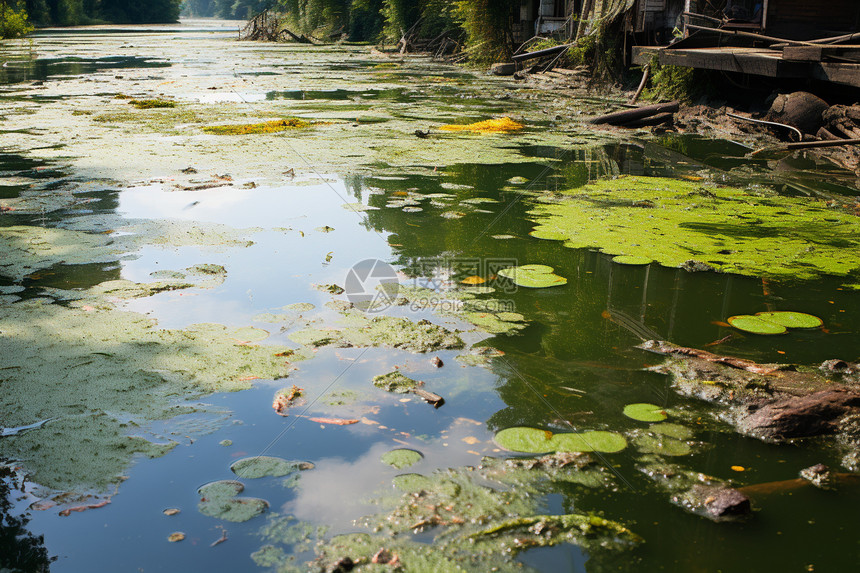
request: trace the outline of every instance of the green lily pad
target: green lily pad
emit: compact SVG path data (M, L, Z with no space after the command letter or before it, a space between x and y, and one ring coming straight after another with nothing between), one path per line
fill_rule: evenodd
M589 452L593 451L607 453L613 453L621 451L626 448L627 444L626 439L621 435L616 433L604 431L590 431L581 433L565 433L555 434L551 441L556 452Z
M312 310L316 307L311 303L303 302L299 302L286 305L280 308L285 311L298 313L307 312Z
M635 420L646 422L659 422L666 419L667 415L663 408L654 404L644 403L636 403L625 406L623 411L624 415Z
M202 501L198 504L198 511L207 516L232 522L245 522L265 512L269 506L268 502L262 499L256 498L235 497L233 498L219 498Z
M233 480L220 480L205 484L196 491L202 498L209 499L227 499L235 497L244 490L244 485L240 482Z
M632 255L618 255L613 257L612 261L617 264L634 265L645 265L649 264L654 261L649 257L640 256Z
M403 448L399 448L387 452L381 457L381 461L386 464L394 467L398 469L402 469L410 466L422 460L424 456L419 452L415 450Z
M554 268L546 265L532 264L515 267L510 267L499 271L498 274L511 280L519 286L530 288L545 288L567 284L567 279L553 273Z
M788 311L775 311L773 312L758 312L755 316L762 320L789 328L795 328L804 329L817 328L823 325L823 320L816 316L804 313Z
M242 328L238 328L230 332L230 337L247 342L259 342L269 337L269 333L265 330L253 327L246 327Z
M297 471L308 470L314 468L314 464L308 462L290 461L280 458L268 456L257 456L255 457L243 458L233 463L230 467L231 471L241 478L252 479L260 478L269 476L274 477L281 477Z
M498 432L495 436L496 443L503 448L512 451L527 453L576 452L587 452L594 451L612 453L623 450L627 444L625 438L619 434L602 431L592 431L580 433L564 433L554 434L550 431L526 427L513 427Z
M680 440L688 440L693 437L694 433L690 428L679 424L669 423L662 423L658 424L652 424L649 428L650 432L673 438Z
M526 453L546 453L555 451L552 442L553 433L550 431L527 427L513 427L499 431L494 438L497 444L501 447L507 450Z
M770 335L783 334L787 332L787 328L779 324L765 320L757 316L749 315L738 315L728 318L728 323L733 327L746 332L757 334Z

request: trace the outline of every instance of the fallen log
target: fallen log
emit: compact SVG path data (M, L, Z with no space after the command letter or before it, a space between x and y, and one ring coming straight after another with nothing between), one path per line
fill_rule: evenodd
M843 139L834 134L824 127L820 127L816 135L820 140L839 140Z
M532 52L528 52L515 55L512 58L514 62L518 62L538 58L556 55L563 52L576 44L563 44L565 45L556 46Z
M638 346L638 348L659 354L668 355L672 355L689 356L702 359L707 361L721 364L759 374L767 375L773 374L785 368L783 365L763 365L750 360L734 357L715 354L707 351L693 348L679 346L666 341L650 340Z
M665 112L645 118L629 122L621 126L625 128L634 128L655 126L670 123L674 118L674 113L669 112Z
M590 123L594 125L608 124L611 125L622 125L637 120L663 113L673 113L679 110L679 102L675 101L674 102L664 103L640 107L632 109L620 111L593 118Z

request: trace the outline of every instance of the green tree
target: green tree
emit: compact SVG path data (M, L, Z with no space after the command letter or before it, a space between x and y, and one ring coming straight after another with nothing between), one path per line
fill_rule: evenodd
M519 0L459 0L456 7L456 12L467 35L467 49L471 50L471 58L478 63L488 63L500 61L508 61L512 54L512 46L513 42L511 28L515 8L519 8Z
M22 2L1 0L0 3L0 39L21 37L27 34L33 30L33 26L29 23L27 13Z

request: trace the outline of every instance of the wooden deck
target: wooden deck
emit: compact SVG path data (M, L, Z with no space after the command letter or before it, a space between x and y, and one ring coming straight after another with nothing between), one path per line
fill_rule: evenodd
M711 47L689 48L655 47L634 47L633 52L633 63L641 65L648 63L655 55L661 64L715 70L776 78L804 79L808 78L856 87L860 87L860 62L840 61L831 60L843 58L844 54L831 55L832 50L805 50L794 47L775 49L744 47ZM857 50L857 46L845 47Z

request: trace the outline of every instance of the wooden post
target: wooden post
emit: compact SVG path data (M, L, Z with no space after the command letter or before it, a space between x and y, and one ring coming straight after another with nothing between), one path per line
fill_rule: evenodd
M768 10L769 0L763 0L762 15L762 32L766 32Z

